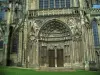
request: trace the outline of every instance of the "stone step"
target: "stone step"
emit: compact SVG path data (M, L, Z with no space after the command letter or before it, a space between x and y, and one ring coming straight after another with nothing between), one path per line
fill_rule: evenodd
M42 68L35 70L38 71L44 71L57 72L65 72L66 71L70 72L71 70L71 72L76 70L72 69L73 68L63 68L61 67L57 68L53 67L49 67L47 68Z

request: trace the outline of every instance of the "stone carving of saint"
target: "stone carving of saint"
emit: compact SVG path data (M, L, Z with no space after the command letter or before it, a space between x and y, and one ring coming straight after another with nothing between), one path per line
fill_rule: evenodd
M73 33L74 37L75 38L77 39L80 38L82 33L80 29L76 26L75 25L74 31L74 35Z
M69 26L75 26L76 24L76 20L73 18L69 18L67 22Z
M30 36L30 40L35 40L38 34L39 28L35 22L34 22L32 26L31 27Z

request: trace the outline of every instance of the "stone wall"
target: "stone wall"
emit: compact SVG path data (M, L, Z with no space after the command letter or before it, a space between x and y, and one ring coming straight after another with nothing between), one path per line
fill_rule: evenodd
M0 65L4 64L3 63L3 52L4 51L0 50Z

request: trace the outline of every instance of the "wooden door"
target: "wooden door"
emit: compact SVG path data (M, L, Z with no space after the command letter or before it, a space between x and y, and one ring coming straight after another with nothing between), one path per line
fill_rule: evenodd
M58 49L57 52L57 67L63 67L63 49Z
M49 50L49 67L55 67L55 50Z

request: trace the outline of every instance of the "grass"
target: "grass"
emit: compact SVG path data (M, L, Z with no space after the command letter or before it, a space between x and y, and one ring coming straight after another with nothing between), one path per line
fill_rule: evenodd
M38 72L37 71L30 69L20 69L16 68L4 67L0 67L0 75L100 75L100 72L97 72L93 71L95 72L91 71L84 71L80 70L73 72L40 72L42 71Z

